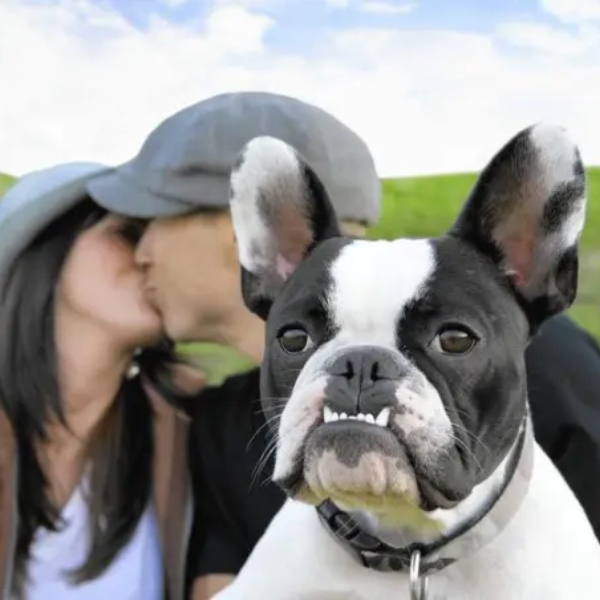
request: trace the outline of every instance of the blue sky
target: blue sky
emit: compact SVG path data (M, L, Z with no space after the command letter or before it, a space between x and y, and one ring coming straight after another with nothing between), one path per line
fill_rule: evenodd
M282 49L289 49L293 46L310 43L315 31L323 29L343 29L351 27L390 27L399 29L424 28L450 28L457 31L492 32L500 22L515 18L532 22L552 24L556 23L556 18L544 11L537 0L426 0L418 1L390 0L376 4L391 7L389 12L369 11L361 0L348 0L346 7L320 0L266 0L245 3L276 19L276 25L269 35L269 42ZM132 24L142 29L146 27L151 14L156 14L173 22L184 23L192 19L201 18L212 10L217 2L199 0L104 0L98 0L96 4L106 3L120 12ZM45 3L49 0L33 0Z
M426 28L451 28L455 30L486 32L492 31L500 22L516 18L540 23L557 24L557 19L542 8L537 0L426 0L416 1L392 0L376 3L390 7L390 12L369 11L361 0L349 0L346 6L340 6L320 0L267 0L263 1L240 3L256 7L277 20L277 29L286 34L293 33L296 28L307 32L324 27L330 28L363 27ZM145 28L150 14L154 13L175 22L183 22L206 14L219 2L199 0L146 0L97 0L96 4L104 3L115 8L137 27ZM45 3L49 0L33 0Z
M417 30L441 30L496 35L499 25L515 22L558 28L568 34L574 31L573 24L544 9L543 5L568 4L568 0L457 0L219 0L90 0L95 6L114 11L126 19L129 24L141 31L146 31L152 19L159 17L173 24L193 27L201 31L203 23L216 8L227 6L243 7L270 17L274 21L264 36L264 44L273 51L285 54L298 54L308 57L319 51L321 40L326 33L349 30L354 28L393 29L399 33ZM51 6L62 0L20 0L29 5ZM590 5L600 0L569 0L573 4ZM506 47L506 51L516 51L515 45ZM503 45L503 40L496 41Z
M322 27L379 26L404 28L409 27L450 27L457 30L487 31L494 27L499 21L516 16L537 20L553 21L535 0L502 0L489 2L480 0L425 0L418 2L394 0L379 3L388 5L391 9L389 13L370 12L364 8L364 2L350 0L346 6L336 6L325 1L308 0L268 1L250 3L277 19L277 28L288 33L299 27L305 30ZM171 3L163 0L104 0L125 16L131 23L143 28L146 24L150 12L154 12L170 20L182 22L206 13L214 7L215 2L197 1L191 0ZM391 12L395 7L399 10L398 15ZM403 7L411 7L406 13Z
M243 89L266 90L295 96L330 111L361 135L371 148L379 171L383 176L477 170L500 145L522 127L541 120L558 122L573 130L588 163L600 164L600 120L597 116L600 93L600 0L0 0L0 80L12 82L3 91L0 131L4 132L0 153L0 170L17 174L61 160L93 160L113 164L129 159L156 123L181 108L220 92Z

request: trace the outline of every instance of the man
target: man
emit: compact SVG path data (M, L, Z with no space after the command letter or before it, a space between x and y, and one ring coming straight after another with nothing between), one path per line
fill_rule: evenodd
M301 153L325 183L346 232L359 238L378 217L380 187L372 158L363 141L333 117L315 107L284 96L256 93L219 95L181 111L160 124L149 137L136 157L113 173L93 180L87 189L95 200L110 210L142 218L154 218L147 227L137 251L138 260L147 268L149 293L162 315L168 334L176 341L213 341L233 347L260 363L263 352L264 325L245 309L241 299L238 262L228 210L228 176L240 148L252 137L265 134L284 139ZM273 444L258 399L258 369L229 378L222 386L205 390L194 404L189 448L196 506L194 533L188 555L195 600L209 598L233 578L283 502L283 493L269 482ZM565 420L562 405L581 406L590 390L580 387L583 379L600 391L600 353L571 321L555 319L547 327L550 343L542 336L530 349L533 415L540 439L569 482L572 472L580 499L591 516L600 496L593 483L600 472L600 428L585 430L585 425L600 415L600 399L587 411ZM575 364L562 349L567 337L579 354ZM586 469L583 478L568 465L575 459ZM563 372L585 369L571 379L566 391ZM570 446L564 444L564 423L570 424ZM546 416L554 412L560 416L553 422ZM548 350L554 353L551 364L546 359ZM561 329L557 337L552 333L554 326Z
M347 234L364 237L367 226L379 220L380 184L372 157L363 141L339 121L317 107L284 96L258 93L220 95L178 112L159 125L147 139L137 157L107 177L95 178L87 187L92 198L111 210L142 218L155 217L146 228L137 251L138 261L148 269L148 292L162 314L167 334L176 341L211 341L235 348L259 364L263 353L264 323L246 309L241 299L239 266L228 206L228 179L238 151L252 137L262 134L278 137L297 147L326 183ZM194 598L207 598L222 587L240 567L284 499L277 487L268 484L269 464L257 469L265 451L267 429L258 402L258 369L229 379L222 387L209 389L196 401L190 438L190 455L196 505L196 524L189 555L191 576L197 575Z

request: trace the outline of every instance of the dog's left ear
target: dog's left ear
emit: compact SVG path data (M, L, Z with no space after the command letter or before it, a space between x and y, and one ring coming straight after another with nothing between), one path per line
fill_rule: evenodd
M578 244L585 220L586 192L585 171L578 149L562 127L548 124L537 124L520 132L501 149L482 172L462 212L450 233L468 241L493 258L504 273L509 277L527 312L534 329L545 319L568 308L576 297L578 278Z
M231 174L230 183L230 208L242 271L242 290L245 304L253 312L265 320L272 303L282 286L304 257L316 244L328 238L341 235L338 222L324 186L316 174L298 153L284 141L270 137L262 136L253 139L245 145Z

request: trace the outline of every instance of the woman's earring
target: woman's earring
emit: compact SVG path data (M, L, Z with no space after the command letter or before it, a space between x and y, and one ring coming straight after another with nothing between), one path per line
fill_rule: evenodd
M136 348L133 353L132 361L126 373L127 379L132 379L136 377L140 372L140 367L136 358L138 356L141 354L141 348Z

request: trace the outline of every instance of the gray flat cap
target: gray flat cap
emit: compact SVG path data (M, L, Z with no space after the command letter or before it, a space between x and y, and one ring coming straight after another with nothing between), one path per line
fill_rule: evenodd
M372 224L378 220L381 190L373 159L365 143L352 131L331 115L316 106L282 95L258 92L238 92L218 95L181 110L160 123L147 138L136 157L113 171L88 183L88 192L99 204L112 211L130 216L146 218L182 214L201 209L228 208L229 175L238 153L246 142L256 136L267 135L281 139L294 147L317 173L325 185L339 217L344 220L352 220Z
M86 184L89 180L111 170L107 166L96 163L77 162L63 164L32 172L23 176L5 192L0 203L0 290L4 289L7 276L15 259L33 240L50 223L87 197Z

